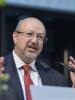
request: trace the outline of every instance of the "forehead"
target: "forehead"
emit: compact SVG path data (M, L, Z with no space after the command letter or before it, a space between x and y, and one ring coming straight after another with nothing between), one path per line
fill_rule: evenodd
M29 18L22 20L20 25L19 30L24 32L27 31L31 30L36 32L43 33L45 34L46 32L44 24L39 20L34 18Z

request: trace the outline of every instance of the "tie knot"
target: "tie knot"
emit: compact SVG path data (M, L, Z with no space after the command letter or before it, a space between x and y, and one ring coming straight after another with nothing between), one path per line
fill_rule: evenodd
M27 64L23 66L23 68L25 72L29 72L30 70L30 65Z

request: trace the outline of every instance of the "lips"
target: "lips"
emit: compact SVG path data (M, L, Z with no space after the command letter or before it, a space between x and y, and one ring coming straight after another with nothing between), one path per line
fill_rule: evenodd
M37 47L33 46L28 46L29 50L33 50L33 51L37 50Z

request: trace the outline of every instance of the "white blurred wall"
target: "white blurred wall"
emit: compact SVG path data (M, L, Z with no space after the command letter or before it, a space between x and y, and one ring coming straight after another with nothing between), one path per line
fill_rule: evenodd
M7 4L12 4L16 5L17 4L21 6L23 5L30 6L37 7L40 8L38 7L42 8L49 9L62 10L75 12L75 0L5 0Z

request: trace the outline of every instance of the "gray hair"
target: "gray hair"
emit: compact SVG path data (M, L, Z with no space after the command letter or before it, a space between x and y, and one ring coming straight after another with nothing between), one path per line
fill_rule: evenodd
M21 19L20 19L15 29L15 31L19 31L21 24L25 21L30 20L28 19L32 20L31 19L32 18L33 21L35 18L35 20L40 22L43 26L45 28L45 24L44 26L43 22L36 18L35 17L28 17L29 18ZM46 34L46 30L45 30L45 34Z
M15 29L15 31L18 31L23 21L24 20L19 20L19 21Z

